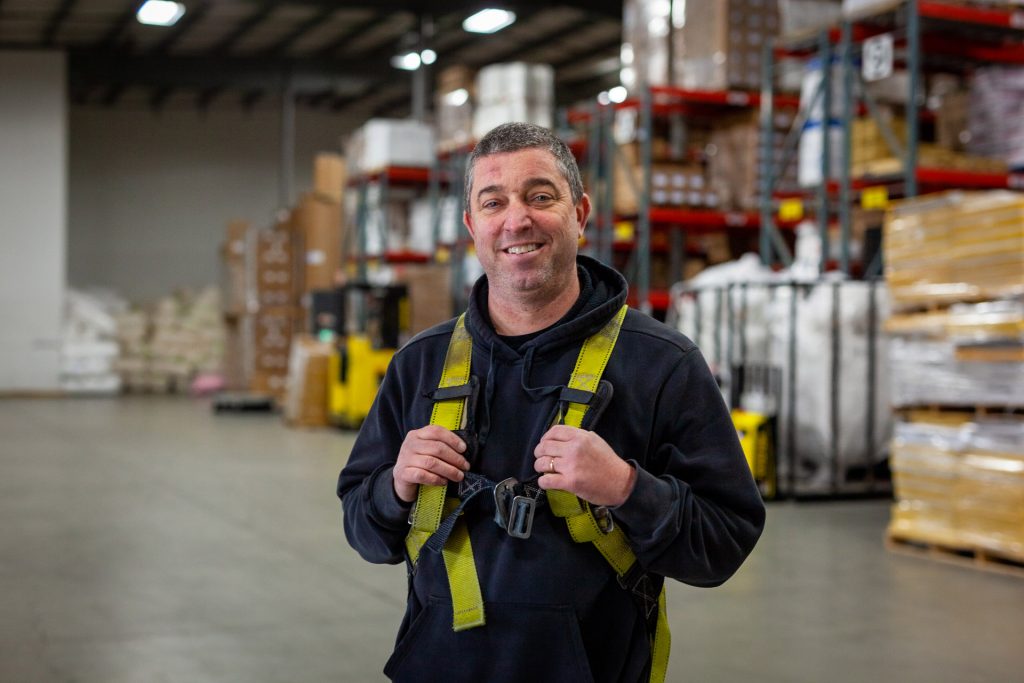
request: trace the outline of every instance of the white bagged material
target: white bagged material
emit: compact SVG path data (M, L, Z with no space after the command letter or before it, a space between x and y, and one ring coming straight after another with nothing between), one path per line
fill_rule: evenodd
M127 303L112 293L98 290L89 292L71 289L67 292L60 355L60 382L62 390L72 393L106 394L117 393L120 388L120 379L114 368L119 355L119 349L116 339L116 316L127 307Z
M768 407L777 406L779 478L789 476L789 390L791 305L796 294L795 365L795 479L802 493L827 492L831 484L833 440L836 446L839 483L851 468L871 467L886 457L891 424L886 340L880 323L888 316L888 295L883 285L876 286L876 322L875 401L868 407L869 283L860 282L825 282L773 285L791 274L775 274L761 265L756 255L746 255L739 261L708 269L692 280L689 292L675 298L677 328L695 340L722 384L726 398L731 392L733 366L773 368L778 380ZM831 425L832 359L832 288L838 288L840 346L838 395L839 430L834 440ZM875 431L870 440L867 434L867 417L872 411ZM757 408L764 410L764 399L759 397ZM739 283L747 283L745 293Z

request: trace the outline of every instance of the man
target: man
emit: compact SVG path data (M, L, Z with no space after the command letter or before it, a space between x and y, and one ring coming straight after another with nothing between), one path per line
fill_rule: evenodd
M667 649L654 609L665 576L696 586L717 586L732 575L752 549L764 525L764 510L723 400L704 360L690 339L638 312L624 309L627 285L619 273L576 252L591 209L577 166L566 146L546 129L515 122L497 127L479 142L468 162L464 219L486 274L475 285L464 320L447 322L417 336L395 356L339 481L347 539L367 561L380 563L410 562L410 587L406 614L385 673L399 681L609 681L635 683L662 675ZM413 543L431 490L449 496L438 533ZM599 530L584 537L567 527L566 500ZM456 404L459 418L441 427L436 404ZM456 358L466 361L465 378L449 382ZM623 539L618 550L600 546L614 538ZM567 424L575 408L579 428ZM462 356L457 341L468 333ZM583 352L585 342L603 353Z

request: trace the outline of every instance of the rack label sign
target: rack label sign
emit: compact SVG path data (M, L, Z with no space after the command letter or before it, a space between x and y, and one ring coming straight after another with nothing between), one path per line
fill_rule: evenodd
M864 210L883 210L888 208L888 189L884 186L865 187L861 194L861 205Z
M804 216L804 205L802 199L785 199L780 202L779 209L779 219L784 222L793 222L801 220Z
M862 73L863 79L869 82L883 79L892 75L894 63L894 39L892 33L885 33L866 39L863 46Z

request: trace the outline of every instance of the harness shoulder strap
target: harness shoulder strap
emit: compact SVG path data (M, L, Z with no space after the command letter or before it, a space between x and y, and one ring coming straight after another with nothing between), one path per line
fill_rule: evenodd
M453 601L453 630L458 631L485 624L484 606L467 527L464 522L456 525L443 546L442 553ZM420 485L415 505L410 516L410 529L405 542L410 560L415 567L421 550L427 539L437 531L443 518L458 508L458 497L446 497L447 485L432 486ZM469 383L472 351L472 340L466 329L463 314L457 321L447 351L438 389L463 386ZM466 396L434 401L430 423L453 431L463 428L466 417Z
M637 574L637 560L621 528L601 524L588 503L567 491L551 490L546 495L554 515L565 519L571 537L576 543L592 542L616 573L622 584L636 593L640 580L633 586L633 576ZM628 307L624 305L614 318L584 343L568 385L570 389L580 390L591 394L595 392L617 341ZM668 626L664 585L656 603L658 614L651 638L652 661L649 682L661 683L665 680L670 649L670 634ZM563 423L580 429L589 404L569 402L563 418ZM641 595L642 600L652 600L651 596Z

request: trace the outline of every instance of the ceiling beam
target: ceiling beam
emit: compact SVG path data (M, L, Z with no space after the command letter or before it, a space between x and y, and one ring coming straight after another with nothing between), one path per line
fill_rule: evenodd
M316 13L308 19L302 22L283 37L276 43L264 50L264 54L269 56L272 55L283 56L292 45L296 42L304 35L326 20L336 12L338 8L337 6L330 6L322 8Z
M214 86L203 90L199 93L196 99L197 106L203 110L208 110L212 104L214 100L225 92L225 88L220 86Z
M362 34L377 24L381 20L380 16L375 15L363 21L355 23L332 40L329 44L318 51L318 56L323 57L329 57L333 55L343 47L347 45L353 38Z
M113 23L110 28L97 44L97 47L101 49L110 49L114 47L124 33L128 28L145 0L133 0L130 5Z
M266 90L262 89L251 89L242 97L242 105L246 110L250 110L261 100L266 96Z
M76 0L63 0L51 17L43 34L43 43L47 46L53 46L57 35L64 22L72 10Z
M110 107L114 106L123 94L126 89L126 85L118 83L109 87L100 99L100 104L105 107Z
M238 88L277 88L285 77L290 77L297 91L304 92L328 89L339 91L356 91L373 83L393 76L395 70L385 63L356 60L299 59L287 60L264 57L245 57L189 55L154 55L132 56L125 53L96 53L85 51L71 51L68 59L69 81L74 86L102 86L115 82L150 87L168 86L186 88L203 88L221 85Z
M207 14L212 6L212 2L207 0L190 9L169 31L165 37L155 44L149 52L151 54L167 54L177 42L185 36L187 32Z
M150 97L149 104L151 109L158 111L162 109L173 92L175 88L168 86L164 86L154 90Z
M458 12L464 15L460 20L487 5L479 0L447 0L443 3L433 3L422 0L351 0L345 3L345 9L372 9L384 15L402 11L417 13L429 13L434 5L443 5L445 11ZM621 0L559 0L555 3L551 0L505 0L500 6L518 13L548 9L554 6L567 6L621 20L623 11L623 4ZM326 6L338 7L336 0L304 0L304 4L321 7Z
M222 54L226 53L243 37L257 25L269 17L274 10L276 3L271 0L264 0L260 3L260 7L238 24L229 34L213 47L210 51L216 54Z

